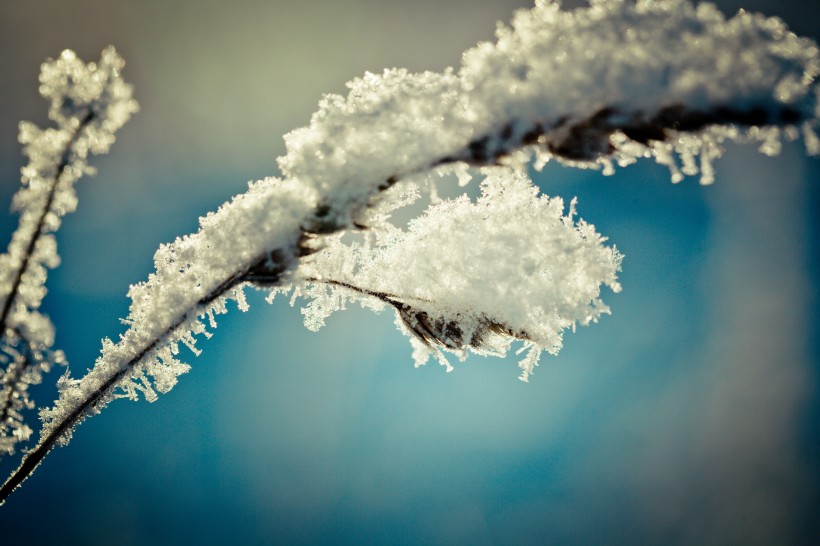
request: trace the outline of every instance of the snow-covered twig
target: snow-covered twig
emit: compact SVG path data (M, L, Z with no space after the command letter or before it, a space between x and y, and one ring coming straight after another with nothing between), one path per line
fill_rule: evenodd
M394 69L352 80L348 96L326 95L309 126L286 135L288 152L279 162L284 179L264 179L201 221L201 231L160 248L155 257L156 272L130 290L129 328L116 344L106 339L95 367L82 379L61 378L59 401L41 414L44 424L40 441L0 490L1 502L28 476L55 445L67 442L74 427L117 397L156 399L156 391L166 392L189 367L177 359L179 342L195 351L196 335L208 336L229 298L245 308L243 288L247 283L274 289L291 283L304 292L318 281L393 305L405 329L423 344L458 352L484 345L477 340L498 336L491 349L505 348L512 337L531 342L531 353L521 367L529 374L540 351L558 348L562 329L593 319L606 309L597 299L601 284L614 286L619 257L590 226L573 224L556 203L538 197L523 173L534 153L537 165L553 158L575 166L611 169L613 161L623 166L649 155L670 167L673 180L701 172L703 182L711 182L711 160L720 155L722 139L760 141L764 152L775 152L781 135L795 138L802 126L809 152L820 152L816 136L820 58L815 43L791 34L778 20L742 13L728 21L708 3L695 7L683 0L647 1L598 0L590 8L564 13L556 3L544 2L515 16L512 27L500 27L497 44L482 44L465 53L460 71L416 74ZM447 289L475 282L468 261L429 270L415 268L383 278L402 286L361 285L337 273L354 273L375 284L380 278L366 275L368 263L395 268L403 243L437 245L455 229L471 229L480 224L474 214L495 214L514 204L504 219L516 223L516 211L548 209L546 216L521 214L537 223L512 224L512 233L489 228L484 237L544 237L536 248L553 248L550 267L518 246L507 267L497 269L483 282L499 289L489 301L500 306L507 286L524 285L529 292L513 293L506 307L484 309L471 290L452 291L474 299L438 302ZM509 171L485 188L485 198L474 205L461 201L431 211L428 222L399 235L382 221L383 239L365 253L338 248L335 235L370 223L373 210L400 201L410 178L434 169L463 174L465 163L476 166L504 165ZM540 283L548 295L540 302L519 301ZM563 273L569 292L549 291L556 270ZM407 285L426 286L433 274L441 289L428 294ZM324 265L338 270L314 269L335 252L344 259ZM581 268L559 269L576 260Z
M76 209L75 182L84 174L90 174L94 171L87 163L88 155L106 153L114 139L114 132L124 124L137 107L130 85L124 83L119 73L124 62L112 47L103 52L99 63L84 64L70 51L64 51L58 59L44 63L40 76L40 93L51 102L49 116L57 127L43 130L28 122L21 122L19 139L30 162L22 170L23 186L14 197L14 208L20 212L20 220L6 254L0 255L0 347L0 455L13 453L17 443L28 438L32 431L24 422L22 411L34 407L28 396L28 385L40 383L42 373L46 372L56 363L65 363L62 351L51 351L54 335L52 323L37 310L46 291L47 268L56 267L59 262L53 233L59 228L62 216Z

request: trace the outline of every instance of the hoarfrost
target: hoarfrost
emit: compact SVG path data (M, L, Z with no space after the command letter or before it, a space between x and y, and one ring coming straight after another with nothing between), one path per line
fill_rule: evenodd
M157 400L157 392L165 393L175 385L178 376L191 368L177 357L180 342L196 354L196 335L210 336L204 319L212 329L216 326L215 316L227 312L227 303L232 300L243 310L248 308L241 285L244 278L236 272L246 270L273 249L295 249L302 221L316 204L315 194L303 185L289 181L269 178L249 184L249 190L201 219L199 232L161 246L154 256L155 270L145 282L130 286L129 295L132 301L126 321L130 326L117 342L104 340L101 354L92 370L79 380L63 379L59 398L53 408L41 410L44 437L63 426L67 417L77 410L77 405L94 398L94 403L84 408L79 418L97 413L114 398L137 399L140 392L149 401ZM61 444L68 441L72 429L59 430Z
M124 62L112 47L104 50L99 63L84 63L67 49L55 60L49 60L41 66L40 93L50 101L49 117L57 126L42 130L32 123L24 121L19 125L19 140L29 161L21 170L22 186L14 197L12 208L20 213L19 225L5 254L0 255L0 336L0 454L12 454L18 441L26 441L32 430L23 423L22 411L34 407L28 395L28 385L39 383L43 374L56 364L64 364L63 352L51 350L54 339L54 329L49 319L37 311L46 292L47 270L60 264L53 234L60 227L62 216L75 210L77 205L74 183L84 174L94 174L87 162L89 155L106 153L114 139L114 134L137 109L131 86L123 81L120 72Z
M59 439L65 442L75 424L117 396L152 398L170 388L187 366L177 359L179 342L194 347L196 336L214 327L228 299L238 299L243 281L274 290L291 281L295 293L313 298L305 319L313 329L351 298L375 307L392 306L400 326L412 336L417 363L433 355L445 364L444 350L461 358L466 352L505 353L513 339L523 340L522 378L529 376L542 351L556 352L561 346L563 329L592 321L609 310L599 297L601 284L616 290L620 255L588 224L574 220L574 204L566 215L561 200L538 196L522 172L533 155L538 167L553 158L575 167L611 170L648 156L669 167L673 182L700 173L702 182L710 183L723 140L759 141L767 152L777 152L778 133L753 129L777 125L793 135L800 124L809 153L820 150L817 137L820 58L816 44L790 33L779 20L741 12L727 21L711 3L694 6L684 0L601 0L584 9L564 13L556 2L538 1L533 9L518 11L510 26L499 25L496 44L482 43L465 53L460 68L416 74L397 68L351 80L347 96L325 95L308 126L285 135L287 154L278 160L284 180L265 179L202 221L200 232L162 247L155 257L156 273L131 289L130 327L117 343L106 342L95 367L82 379L61 378L59 402L42 413L45 425L41 442L3 490L16 486ZM463 166L503 165L509 170L488 172L481 199L474 204L463 198L440 202L405 231L388 223L392 211L437 184L413 184L406 179L455 164L461 182L469 180ZM54 119L73 119L76 104L86 104L95 85L90 81L66 101L53 101ZM345 229L376 224L363 243L343 245L340 237ZM61 61L76 74L83 73L69 56ZM53 146L59 134L38 137Z

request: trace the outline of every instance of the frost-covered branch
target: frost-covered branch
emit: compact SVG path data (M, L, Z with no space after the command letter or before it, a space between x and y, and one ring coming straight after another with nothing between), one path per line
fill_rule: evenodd
M208 336L231 298L244 310L243 288L249 283L276 291L290 287L315 299L309 319L318 322L351 295L394 307L400 326L414 338L419 361L448 349L460 357L469 349L502 353L513 339L523 340L531 350L521 365L526 378L542 350L558 351L563 329L593 320L608 309L598 298L601 284L617 289L616 273L621 257L589 226L563 215L561 202L538 196L523 172L534 154L537 166L552 157L574 166L610 169L648 155L671 168L673 181L701 171L703 182L711 182L711 160L720 155L723 139L760 141L765 152L775 152L782 134L793 139L802 127L809 152L820 151L817 141L819 56L815 43L790 34L780 21L742 13L728 20L707 3L696 8L682 0L626 2L597 0L591 8L564 13L556 3L539 2L534 9L517 13L511 27L499 27L497 44L482 44L464 54L461 69L418 74L396 69L352 80L347 97L326 95L308 126L286 135L287 154L278 161L284 179L266 179L250 185L250 190L201 220L200 231L161 247L155 257L156 272L130 290L129 328L116 343L106 340L94 368L82 379L61 378L59 401L41 413L44 423L40 441L0 490L1 502L24 480L55 445L67 442L75 425L118 397L155 399L157 391L166 392L189 367L177 358L180 342L196 352L196 335ZM405 201L412 179L432 170L464 176L468 166L505 166L503 174L485 170L484 197L474 204L464 199L438 205L405 231L389 224L390 212ZM344 231L369 225L375 234L361 247L344 247L339 237ZM475 253L442 251L450 239L462 250L471 229L483 233ZM430 254L405 268L409 251Z
M47 270L60 264L53 233L59 228L62 216L76 209L75 182L84 174L90 174L94 171L87 163L88 155L106 153L114 139L114 132L124 124L137 107L132 98L131 86L124 83L119 73L124 63L114 49L105 50L99 63L84 64L70 51L64 51L59 58L43 64L40 76L40 93L50 101L49 117L57 127L42 130L29 122L21 122L19 139L30 162L22 169L22 187L15 196L13 206L20 214L19 226L13 235L7 253L0 255L0 425L0 455L13 453L18 442L26 440L32 432L23 419L22 411L34 407L28 396L28 385L40 383L42 374L64 359L61 351L52 351L54 332L51 322L38 311L45 289Z

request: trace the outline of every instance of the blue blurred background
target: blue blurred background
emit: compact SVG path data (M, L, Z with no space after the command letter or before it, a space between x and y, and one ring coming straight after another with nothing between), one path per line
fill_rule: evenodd
M806 157L799 141L771 159L749 147L731 146L717 165L717 184L703 188L693 178L673 186L664 167L642 162L611 177L550 165L535 178L546 194L579 198L579 212L625 253L622 294L604 294L614 314L567 337L558 357L545 357L528 385L518 381L515 360L472 358L448 375L436 364L414 370L408 341L395 329L392 316L351 309L333 317L319 334L304 329L299 311L280 299L270 305L254 294L249 313L229 312L177 388L154 403L119 401L78 429L70 445L51 454L36 473L0 510L0 544L130 545L223 544L807 544L820 543L820 526L813 520L820 508L820 346L818 334L820 159ZM196 218L245 188L246 182L276 173L284 133L307 122L323 92L343 92L347 79L395 65L416 71L458 65L461 51L492 36L496 21L529 4L518 0L432 2L383 0L276 2L45 0L3 0L0 14L0 203L10 203L23 162L15 132L21 118L46 124L46 105L37 95L38 66L67 47L91 61L109 43L120 49L142 110L121 132L111 154L94 161L100 174L79 183L80 209L66 219L58 237L63 264L50 275L44 311L51 316L75 377L93 364L103 336L117 337L127 310L127 285L147 278L157 246L196 229ZM726 14L743 7L782 16L797 33L820 39L820 7L815 1L719 1ZM56 371L36 393L43 403L53 400ZM16 224L16 216L1 215L0 231L6 241ZM17 461L0 462L4 477Z

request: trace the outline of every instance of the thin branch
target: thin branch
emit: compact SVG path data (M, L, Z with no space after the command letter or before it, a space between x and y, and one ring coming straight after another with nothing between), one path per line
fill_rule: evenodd
M421 342L428 346L439 345L453 349L461 349L465 347L463 330L456 321L445 321L441 319L431 319L428 313L403 301L409 299L430 303L427 299L414 297L410 298L398 296L384 292L366 289L346 282L330 279L321 279L310 277L305 281L342 287L364 295L374 297L394 307L402 321ZM522 331L516 332L511 328L499 322L486 317L482 317L482 324L471 336L468 345L477 348L483 347L488 333L503 334L515 337L521 340L529 340L528 334Z
M616 106L605 106L586 118L563 116L556 119L531 122L513 120L495 133L486 134L472 140L460 154L442 158L433 165L464 161L473 165L499 164L503 158L528 145L542 145L556 158L571 161L595 161L611 155L618 151L609 140L615 132L622 132L632 141L647 146L653 143L673 140L681 133L698 133L711 126L735 125L740 127L787 126L797 125L812 116L788 105L776 105L769 101L762 104L752 104L745 108L720 105L708 110L693 109L681 104L665 106L656 112L626 111Z
M15 275L9 292L0 311L0 343L8 343L8 338L11 332L15 332L19 342L30 343L19 329L11 329L7 326L10 313L16 300L24 277L34 254L38 242L43 235L46 219L51 212L63 174L72 161L73 148L83 131L96 117L90 108L74 130L63 151L43 208L36 225L26 246L22 261ZM10 377L4 377L3 386L6 396L0 403L0 423L4 423L9 416L14 402L14 393L18 391L18 386L25 376L27 369L36 363L29 346L29 357L24 358L22 362L18 362Z
M397 307L403 305L398 296L397 296L383 292L373 291L350 284L346 282L329 279L308 278L304 279L309 282L319 283L342 287L364 295L372 296L387 304Z
M182 314L159 336L143 347L141 351L124 365L81 403L46 437L41 440L35 448L28 452L17 469L0 489L0 504L4 503L9 494L34 471L41 461L56 445L60 437L81 421L87 412L94 409L100 400L116 387L117 383L130 372L145 356L156 348L181 325L191 318L199 314L200 310L229 290L241 283L250 270L260 262L256 262L250 267L238 271L215 289L197 302L197 305Z
M5 338L7 321L11 309L39 239L42 235L46 219L51 210L61 177L71 160L72 149L84 128L94 119L94 113L90 110L83 118L67 143L54 177L54 182L50 188L46 203L40 216L35 229L28 244L21 264L15 276L9 293L0 312L0 338Z

